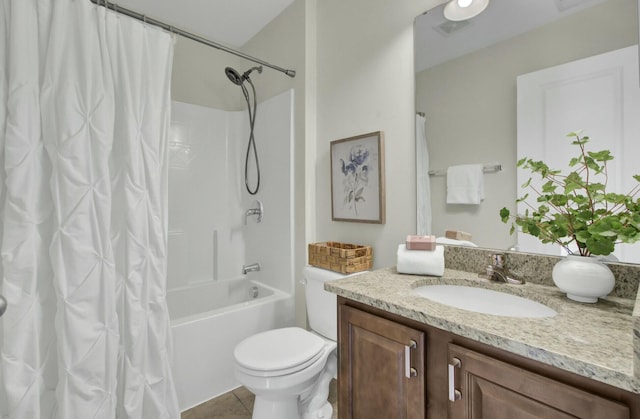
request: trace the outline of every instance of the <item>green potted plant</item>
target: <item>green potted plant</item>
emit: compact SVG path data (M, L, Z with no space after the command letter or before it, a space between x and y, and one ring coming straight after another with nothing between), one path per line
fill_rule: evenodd
M633 179L638 183L626 194L607 192L607 163L613 159L609 150L588 151L585 146L590 139L576 131L567 135L580 150L579 154L569 161L570 173L551 169L543 161L535 161L526 157L519 160L516 165L540 176L543 185L534 188L531 178L521 187L532 190L537 196L536 205L532 204L527 193L515 202L523 202L528 207L523 214L512 215L507 208L500 209L500 217L505 224L512 220L511 235L518 228L523 232L536 237L544 243L555 243L565 248L569 256L554 266L553 279L559 288L567 292L568 298L585 302L596 302L598 297L606 295L614 288L614 278L608 267L592 256L605 256L611 254L618 243L633 243L640 240L640 198L635 197L640 193L640 175L634 175ZM603 276L601 281L591 286L589 278Z

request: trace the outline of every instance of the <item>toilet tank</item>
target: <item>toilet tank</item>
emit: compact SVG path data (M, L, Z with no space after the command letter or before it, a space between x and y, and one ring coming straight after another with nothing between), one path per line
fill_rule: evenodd
M325 282L342 278L346 276L339 273L315 267L308 266L304 268L306 305L309 324L312 330L329 339L337 342L337 298L335 294L325 291L324 286Z

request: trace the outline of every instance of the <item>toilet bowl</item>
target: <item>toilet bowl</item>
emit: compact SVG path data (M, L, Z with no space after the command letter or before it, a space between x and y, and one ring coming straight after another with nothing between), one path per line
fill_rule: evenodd
M240 342L234 350L235 372L237 380L256 396L253 411L253 419L331 419L333 409L328 401L330 379L335 378L337 371L337 358L336 354L337 342L336 296L324 290L324 282L345 277L345 275L313 267L305 267L305 292L309 322L312 332L298 327L291 327L271 330L251 336Z
M298 419L309 414L302 407L306 398L312 397L322 374L329 374L327 385L337 368L335 352L337 344L303 329L294 327L272 330L251 336L240 343L234 352L236 379L255 395L253 419L280 418L278 419ZM327 419L331 418L331 406L325 407L328 403L325 395L321 408L329 411ZM314 418L322 418L315 414ZM334 364L330 368L327 364Z

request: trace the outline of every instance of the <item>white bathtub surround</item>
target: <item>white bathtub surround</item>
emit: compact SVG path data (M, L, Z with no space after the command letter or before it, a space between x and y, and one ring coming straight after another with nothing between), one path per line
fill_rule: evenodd
M2 190L2 291L10 304L1 322L0 359L0 416L15 418L179 418L179 411L170 368L170 329L165 297L167 237L167 179L166 152L170 105L169 89L173 48L172 35L119 16L87 1L55 0L22 0L0 3L0 37L8 42L0 42L0 143L3 147Z
M262 176L260 192L253 197L246 192L244 182L244 160L249 133L247 111L243 110L232 112L173 101L172 107L172 143L170 157L187 146L193 151L189 166L171 166L169 173L169 247L173 250L169 255L169 284L177 288L218 279L229 279L241 276L242 266L257 262L261 264L261 282L287 293L293 293L293 177L293 89L259 103L255 128L256 147L259 153ZM245 226L245 216L248 209L255 208L257 198L263 205L264 214L261 222L257 224L255 216L250 216ZM259 93L259 79L254 82Z
M260 193L252 197L246 192L244 182L244 160L249 133L247 111L230 112L173 101L171 154L176 154L169 175L169 285L168 297L174 341L174 372L180 409L185 410L240 386L233 374L233 347L244 338L266 330L294 325L292 157L293 147L293 91L289 91L259 103L255 128L255 139L260 161L261 175ZM247 210L255 207L257 198L263 203L263 218L259 224L254 214L245 219ZM255 263L260 264L260 270L242 275L242 267ZM260 299L244 299L252 295L254 285L259 288ZM254 82L260 96L260 78L255 78ZM184 158L187 148L190 158Z

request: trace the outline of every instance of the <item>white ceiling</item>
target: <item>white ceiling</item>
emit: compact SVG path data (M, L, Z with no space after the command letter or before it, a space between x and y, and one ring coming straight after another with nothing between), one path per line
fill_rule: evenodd
M148 16L213 41L235 48L242 46L291 4L294 0L109 0L120 6Z
M433 66L531 30L560 18L603 2L604 0L491 0L486 10L476 17L462 23L457 30L447 35L438 30L438 26L446 22L452 26L456 23L445 20L443 13L444 4L438 6L417 18L415 24L415 44L416 54L415 61L416 73Z
M438 30L438 26L444 23L455 24L446 20L443 15L443 4L418 17L415 25L416 71L421 71L435 65L536 28L564 16L605 1L606 0L490 0L490 4L485 11L478 16L462 23L457 31L447 35ZM237 48L242 46L291 4L294 0L113 0L116 4L225 45Z

